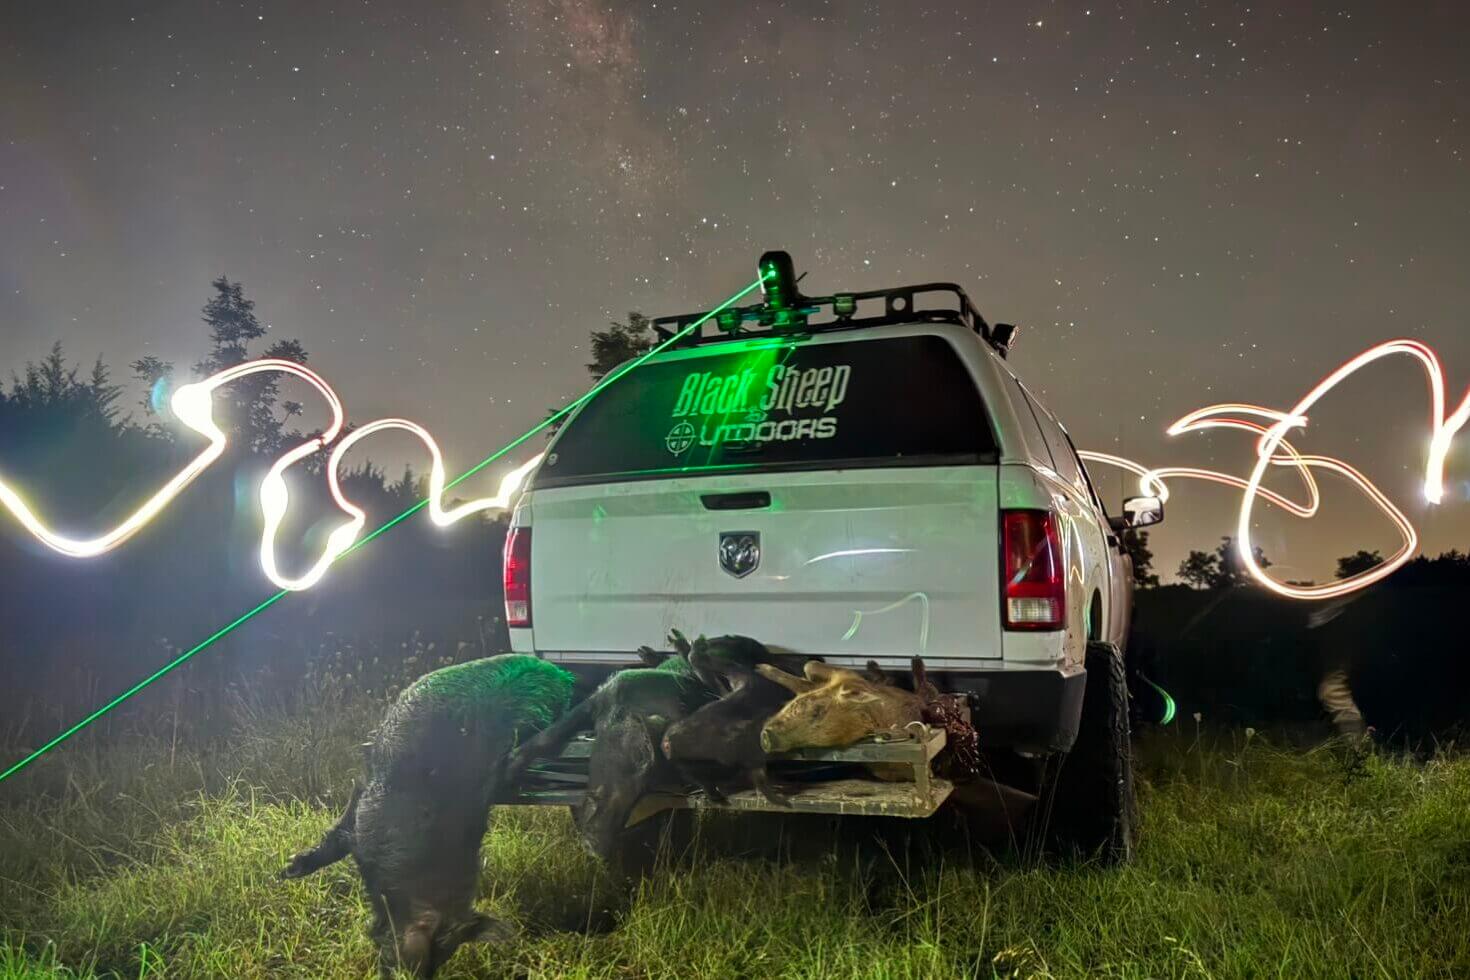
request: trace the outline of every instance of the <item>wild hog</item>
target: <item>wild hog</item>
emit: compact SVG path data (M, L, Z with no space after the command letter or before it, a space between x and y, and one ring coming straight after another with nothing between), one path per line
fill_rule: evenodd
M477 856L488 826L490 805L502 786L504 758L521 736L545 725L565 710L575 680L569 672L535 657L510 654L434 670L409 685L388 710L368 750L365 783L356 787L345 812L315 848L298 853L278 876L289 879L309 874L350 854L355 858L375 917L370 931L378 946L380 970L386 977L399 965L419 977L430 977L464 941L504 939L509 927L474 910L480 863Z
M596 729L599 719L611 719L614 715L631 713L640 717L661 719L660 727L672 720L683 717L717 696L695 675L686 658L674 656L663 661L659 666L627 669L611 675L590 695L549 726L515 750L507 761L506 772L510 777L520 776L537 758L554 757L577 732Z
M615 710L597 721L595 744L588 760L588 782L583 804L574 812L574 819L586 849L601 861L626 873L634 869L629 866L644 856L623 854L623 831L636 803L653 787L671 782L676 777L670 764L656 749L666 724L661 716L644 716L632 711Z
M505 769L511 779L521 774L538 758L555 756L575 733L591 728L596 736L588 764L589 772L587 795L575 817L586 847L607 864L616 862L618 839L635 804L647 791L674 775L658 747L666 726L716 698L694 674L686 658L674 656L657 667L624 670L608 678L594 693L513 753Z
M850 745L872 734L903 728L910 723L921 720L924 704L922 696L895 686L878 682L857 672L813 661L804 666L805 677L798 677L768 665L755 667L761 676L787 688L795 697L762 727L760 745L769 754L798 748L832 748ZM915 657L915 682L924 685L922 663Z
M786 688L757 674L753 668L772 657L763 645L746 637L730 636L708 641L701 638L689 655L691 668L712 687L716 684L727 691L721 699L699 708L686 718L669 725L661 744L663 754L673 762L680 773L700 786L714 800L723 802L726 787L736 779L745 778L768 799L784 807L789 801L770 784L766 769L766 754L761 745L761 728L793 696Z

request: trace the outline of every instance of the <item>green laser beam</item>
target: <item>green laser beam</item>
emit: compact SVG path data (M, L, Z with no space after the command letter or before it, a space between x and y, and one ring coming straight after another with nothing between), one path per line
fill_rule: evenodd
M582 395L445 485L445 491L468 479L548 427L564 418L614 382L700 327L712 317L740 300L763 284L764 274L719 305L648 351L608 375ZM289 590L281 590L268 598L146 678L113 699L0 773L0 782L5 781L109 712L289 594ZM333 562L349 555L428 505L428 498L423 498L341 552Z
M281 590L192 648L69 728L0 774L0 782L9 777L98 719L124 701L153 683L288 594L287 590Z

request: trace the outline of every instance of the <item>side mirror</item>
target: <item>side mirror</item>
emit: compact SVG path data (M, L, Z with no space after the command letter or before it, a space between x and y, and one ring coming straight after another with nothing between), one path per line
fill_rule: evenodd
M1137 496L1124 499L1122 517L1114 519L1123 525L1117 530L1146 527L1160 523L1164 518L1163 501L1157 496Z

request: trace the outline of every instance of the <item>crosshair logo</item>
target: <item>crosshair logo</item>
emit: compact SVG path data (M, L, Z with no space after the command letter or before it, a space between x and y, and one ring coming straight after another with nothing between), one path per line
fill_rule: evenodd
M687 422L680 422L671 429L666 437L666 446L671 453L677 456L687 451L694 442L696 436L694 428Z

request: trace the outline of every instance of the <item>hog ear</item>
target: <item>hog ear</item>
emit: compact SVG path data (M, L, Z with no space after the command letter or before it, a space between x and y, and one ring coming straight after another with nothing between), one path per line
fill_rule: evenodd
M764 678L780 685L795 694L799 695L815 689L818 685L812 681L788 673L770 664L757 664L755 670Z
M864 704L879 701L881 696L872 691L859 687L843 686L838 689L836 697L839 701L850 704Z
M832 679L834 670L832 666L816 660L810 660L805 663L803 668L805 676L808 680L818 683L824 683Z
M939 693L938 688L929 681L927 675L927 670L922 658L915 656L911 662L911 669L914 692L922 697L931 700L936 699Z

